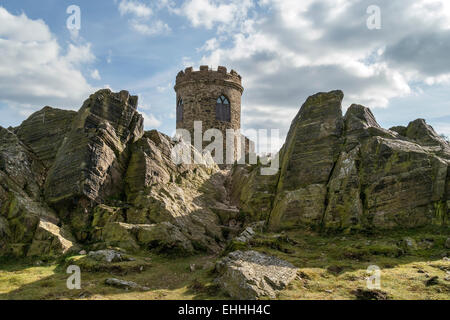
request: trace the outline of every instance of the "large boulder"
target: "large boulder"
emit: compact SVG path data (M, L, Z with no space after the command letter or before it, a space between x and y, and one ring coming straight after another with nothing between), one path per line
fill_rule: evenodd
M410 122L406 129L405 136L411 140L421 145L426 146L439 146L447 144L445 140L437 134L433 128L429 125L428 125L424 119L417 119L417 120Z
M286 288L297 276L297 269L291 264L283 260L254 251L236 251L231 253L216 264L216 270L219 275L216 281L221 287L226 292L234 299L245 300L253 300L264 297L275 298L278 292Z
M45 185L45 193L47 201L54 205L80 198L85 198L94 202L102 202L106 197L120 194L123 188L123 178L129 156L127 150L128 145L138 140L143 135L143 118L137 111L137 96L132 96L126 91L114 93L107 89L96 92L85 101L72 123L71 130L67 134L58 152L54 163L49 172Z
M445 183L449 162L434 156L415 143L379 137L373 137L362 145L360 165L361 189L360 197L364 205L364 213L363 218L366 225L385 228L398 227L416 227L430 224L434 221L438 223L445 223L447 212L442 215L437 211L439 204L445 201Z
M34 113L19 126L15 131L18 137L22 142L33 150L34 153L48 169L53 163L59 148L64 140L65 136L69 131L73 120L77 114L75 111L63 110L53 108L46 106L41 110Z
M101 262L112 263L117 262L121 262L126 260L120 252L113 250L100 250L96 251L93 251L89 252L88 257L91 259Z
M193 254L195 250L191 242L178 227L168 222L163 222L156 224L133 224L117 222L113 222L107 224L102 230L100 242L107 246L113 246L122 248L133 251L140 248L145 249L153 249L163 253L176 253L180 255L186 255Z
M57 226L56 224L41 217L37 228L34 233L34 237L27 253L28 256L45 256L56 257L69 252L76 252L79 248L70 232L66 226L62 227Z
M340 90L327 93L319 93L308 98L293 121L284 146L280 154L280 174L275 201L270 217L270 224L273 229L282 225L309 224L320 224L327 205L327 187L332 171L339 156L343 140L344 121L342 115L341 103L343 98L343 94Z

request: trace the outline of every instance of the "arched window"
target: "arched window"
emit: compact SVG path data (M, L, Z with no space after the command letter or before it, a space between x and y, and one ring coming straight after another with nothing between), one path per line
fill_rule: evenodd
M180 98L178 101L176 110L177 122L183 121L183 100Z
M231 122L231 106L229 100L223 95L222 95L217 99L216 104L216 120Z

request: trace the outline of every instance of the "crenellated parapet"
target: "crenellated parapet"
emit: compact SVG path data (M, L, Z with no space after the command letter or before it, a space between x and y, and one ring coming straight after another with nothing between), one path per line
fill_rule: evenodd
M200 70L196 71L191 67L186 68L184 71L180 71L176 77L176 81L175 90L183 86L194 83L198 83L213 84L232 87L238 90L243 94L242 80L241 76L234 70L228 72L226 67L220 66L215 71L207 66L200 66Z

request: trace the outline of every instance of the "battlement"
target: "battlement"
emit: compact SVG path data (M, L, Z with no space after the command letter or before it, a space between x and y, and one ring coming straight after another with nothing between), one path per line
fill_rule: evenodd
M200 66L199 71L194 71L192 67L189 67L184 70L179 72L176 79L175 91L179 87L189 83L195 82L199 82L216 83L223 85L230 85L235 87L241 91L242 94L243 88L241 82L241 77L236 71L232 70L228 73L226 67L220 66L215 71L207 66Z

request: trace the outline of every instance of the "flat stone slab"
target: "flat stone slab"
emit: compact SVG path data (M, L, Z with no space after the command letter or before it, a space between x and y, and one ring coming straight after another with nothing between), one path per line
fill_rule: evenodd
M88 257L97 261L105 262L109 263L116 262L120 262L124 260L121 253L118 252L114 250L100 250L98 251L93 251L89 252Z
M216 271L220 274L216 281L232 298L243 300L254 300L263 297L276 298L277 292L284 289L297 277L297 268L290 263L272 256L267 255L254 251L235 251L216 263Z
M150 290L149 288L145 287L143 287L134 282L130 281L122 280L114 278L110 278L105 280L105 284L118 288L128 290L132 289L137 290L141 290L146 291Z

